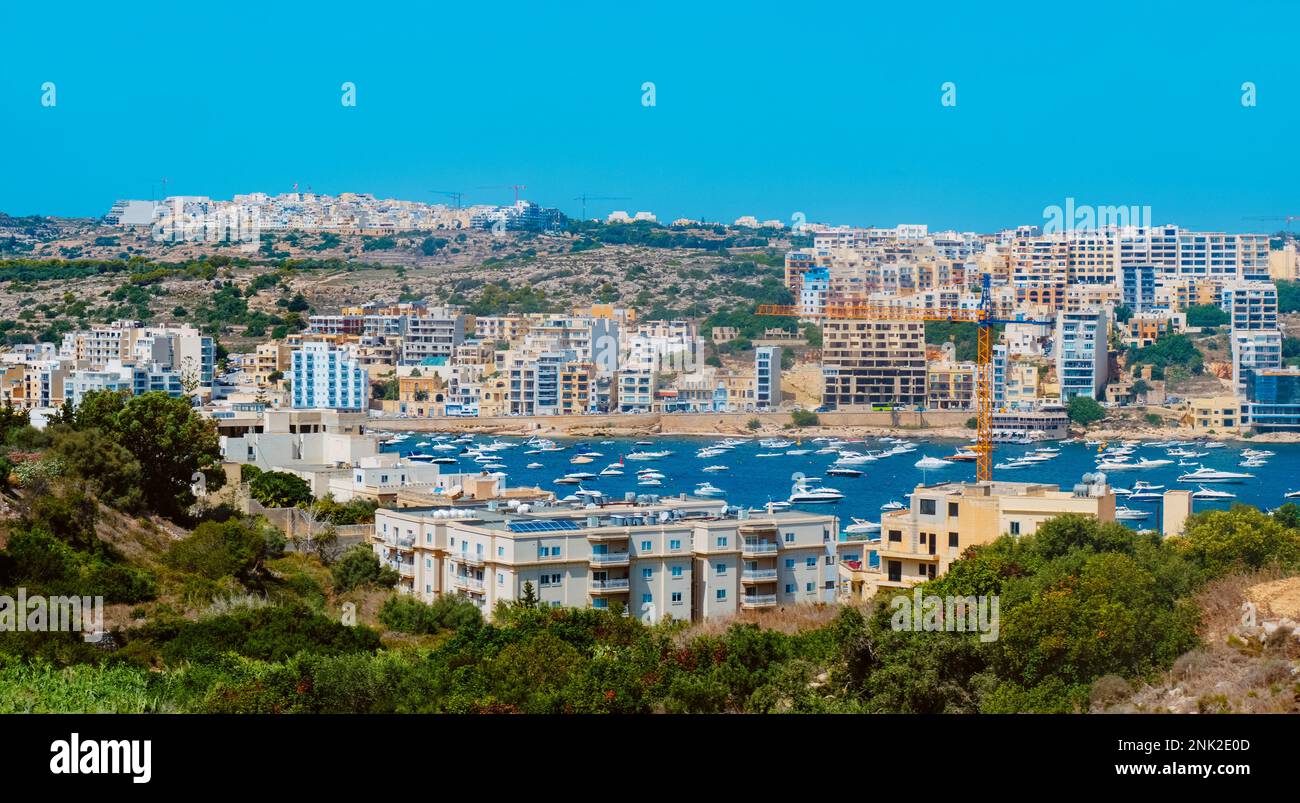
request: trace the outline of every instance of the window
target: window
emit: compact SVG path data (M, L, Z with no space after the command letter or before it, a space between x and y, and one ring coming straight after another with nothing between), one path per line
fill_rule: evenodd
M504 555L504 547L502 546L498 546L497 549L497 556L499 557L503 557Z
M726 589L717 589L715 593L715 599L720 600L726 599Z
M922 499L920 502L920 514L925 515L934 515L936 511L936 500L932 499Z
M959 510L959 503L955 502L948 502L948 517L957 517Z
M1020 523L1017 521L1011 521L1009 524L1009 533L1012 535L1020 535Z
M600 609L608 609L608 600L603 598L599 598L593 599L593 608Z
M642 568L642 578L648 580L652 578L653 574L653 570L650 568Z
M680 604L682 601L682 592L672 592L671 601L675 604Z
M504 574L498 572L497 577L497 581L499 586L504 585Z
M456 545L456 540L454 536L450 538L449 545L453 547Z
M805 565L809 568L816 568L816 559L815 555L810 557L806 558Z
M642 603L644 604L652 602L652 594L648 593L642 594Z
M670 550L675 551L679 551L681 548L681 541L677 539L672 539L669 543Z
M432 568L432 562L430 558L426 558L425 561L426 568Z
M671 576L674 578L679 578L683 576L683 569L680 565L676 565L671 567Z
M431 544L432 542L432 534L430 533L426 533L426 544Z
M728 540L727 536L718 536L716 539L716 547L721 548L727 547Z
M901 542L901 531L891 530L889 533L889 542Z
M721 575L726 575L726 564L722 563L717 563L719 564L715 564L715 568L716 574Z
M919 542L923 547L927 541L927 534L921 531L918 535Z
M784 541L787 543L793 543L795 540L795 534L792 532L788 532L784 534Z
M834 565L836 561L836 555L827 555L825 558L826 565Z
M790 594L795 593L795 584L785 584L785 593Z
M948 547L959 547L959 534L951 531L948 535Z
M787 558L785 561L785 568L789 569L793 569L795 562L793 558Z
M550 554L550 547L539 546L538 551L539 557L548 557Z
M810 582L806 583L806 591L809 592L813 592L814 590L814 584L813 582Z
M641 542L640 547L641 552L651 552L653 549L652 541L647 540Z

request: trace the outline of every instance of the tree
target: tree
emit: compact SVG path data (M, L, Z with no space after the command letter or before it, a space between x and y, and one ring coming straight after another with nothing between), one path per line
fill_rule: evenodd
M791 412L792 423L797 427L802 427L817 426L819 422L817 414L807 410L797 409Z
M49 427L52 440L51 453L62 460L66 473L82 480L100 501L119 510L132 513L138 512L145 507L142 486L143 470L131 452L113 437L96 428L76 430L64 425Z
M310 486L305 480L291 473L278 471L261 472L249 481L249 494L261 504L269 508L287 508L310 502L312 498Z
M1191 517L1177 542L1184 552L1212 578L1236 571L1250 571L1275 566L1290 573L1300 566L1300 531L1285 526L1288 517L1273 518L1255 508L1243 505L1234 505L1231 509L1206 511Z
M1076 423L1085 426L1105 418L1105 410L1096 400L1083 396L1076 396L1070 400L1067 406L1067 412L1070 419Z
M521 595L516 602L516 607L527 609L534 609L538 607L538 599L531 581L525 581L521 591Z
M331 568L336 593L344 593L360 587L373 587L390 588L398 582L399 576L397 571L387 566L382 565L378 557L370 548L359 544L344 554Z
M115 418L114 431L140 464L142 472L142 491L151 508L165 515L176 515L195 502L191 488L196 474L203 474L208 490L217 490L224 482L224 472L220 470L221 455L215 425L195 412L187 398L172 398L161 392L151 392L127 400Z
M232 519L224 522L207 521L200 524L189 536L173 545L166 557L166 562L174 568L196 574L209 580L219 580L228 576L245 583L259 575L265 560L283 555L284 540L278 530L249 519Z
M1189 306L1186 311L1186 322L1189 327L1217 327L1228 323L1231 317L1219 307L1212 304L1200 304Z

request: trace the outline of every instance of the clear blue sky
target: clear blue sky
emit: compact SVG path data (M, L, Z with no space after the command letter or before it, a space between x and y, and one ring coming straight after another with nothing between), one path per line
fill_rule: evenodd
M588 205L589 215L616 208L728 220L745 213L786 220L801 210L810 221L885 225L907 222L980 230L1042 221L1042 208L1073 196L1081 204L1150 204L1155 221L1227 230L1272 230L1282 225L1244 221L1243 216L1300 214L1296 162L1300 93L1295 44L1300 14L1286 3L1234 3L748 3L726 11L716 3L313 3L293 12L274 2L85 4L3 3L0 10L0 212L100 216L117 197L147 198L163 176L170 192L227 198L237 192L303 189L434 200L428 189L464 190L471 202L511 201L512 192L484 185L527 184L526 197L577 214L579 192L632 198ZM1242 108L1240 86L1247 80L1258 85L1258 107ZM357 84L357 108L339 104L343 81ZM957 107L940 106L940 85L957 84ZM44 81L57 84L57 107L39 105ZM643 81L657 84L657 107L641 106Z

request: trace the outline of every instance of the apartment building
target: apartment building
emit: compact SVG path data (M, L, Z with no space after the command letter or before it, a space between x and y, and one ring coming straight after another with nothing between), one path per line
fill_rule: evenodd
M927 364L927 385L926 408L930 410L973 410L975 405L976 367L974 363L964 362L934 361Z
M1126 265L1121 267L1122 304L1134 313L1143 313L1156 305L1156 286L1157 268L1152 265Z
M1196 433L1225 433L1238 431L1242 425L1242 404L1236 396L1222 396L1220 397L1197 398L1187 399L1187 410L1182 419L1182 424L1190 426Z
M1290 367L1283 369L1263 370L1252 372L1247 379L1245 412L1242 423L1248 423L1256 432L1300 431L1300 369Z
M1079 396L1101 400L1108 375L1108 317L1106 309L1094 309L1077 312L1061 311L1058 315L1054 346L1056 354L1056 365L1062 403Z
M648 499L638 502L609 504L586 510L543 504L505 506L491 502L471 509L425 508L382 509L377 512L372 545L379 558L399 571L399 590L429 601L446 592L467 597L489 616L497 602L520 599L529 583L542 605L554 607L621 608L651 623L666 619L697 621L780 605L834 601L840 557L861 559L862 542L839 540L835 517L794 511L767 514L729 513L723 501L692 498Z
M626 339L626 351L621 367L630 370L668 371L672 372L693 370L699 360L700 339L695 322L681 320L668 321L651 321L640 324Z
M59 351L59 357L76 361L80 367L103 372L110 364L127 365L156 363L160 366L178 371L185 377L185 382L193 388L212 385L215 371L215 343L211 337L203 335L193 326L145 326L141 321L119 320L110 324L64 334Z
M1167 335L1184 331L1186 327L1186 314L1158 311L1137 313L1121 325L1125 346L1141 348L1152 344Z
M291 403L294 408L348 410L364 410L368 407L369 385L367 371L360 365L351 348L337 348L321 342L306 342L291 352Z
M1083 514L1105 522L1114 522L1115 496L1108 485L1078 485L1070 492L1049 484L995 481L967 483L958 482L915 487L909 508L883 513L878 548L879 571L874 583L877 589L906 588L944 574L968 547L988 543L1005 534L1020 536L1033 534L1042 523L1063 514Z
M782 395L780 378L781 372L782 348L778 346L763 346L755 349L755 405L759 410L780 408L782 401Z
M620 370L615 377L616 395L614 401L618 412L627 413L650 412L654 405L655 394L658 389L657 374L648 370Z
M887 407L915 408L924 405L926 400L926 367L923 323L906 321L827 320L823 327L823 405L840 409Z
M1230 327L1234 330L1270 330L1278 328L1278 297L1276 285L1271 282L1249 281L1232 281L1223 284L1221 292L1221 308L1230 315Z
M574 361L567 363L561 367L558 378L559 382L559 402L558 413L566 415L583 414L597 411L593 394L596 377L595 366L591 363Z
M1251 372L1280 369L1282 365L1282 333L1277 329L1233 329L1230 335L1233 365L1233 382L1238 396L1245 398L1247 381Z

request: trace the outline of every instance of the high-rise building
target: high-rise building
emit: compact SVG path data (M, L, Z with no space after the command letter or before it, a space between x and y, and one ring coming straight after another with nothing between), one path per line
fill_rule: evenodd
M1108 377L1108 317L1105 309L1095 308L1076 312L1063 311L1058 314L1054 346L1055 350L1057 374L1062 402L1067 402L1078 395L1100 400Z
M778 346L767 346L755 348L755 404L758 409L775 409L781 405L782 397L780 377L781 371L782 348Z
M292 406L296 408L347 410L363 410L367 408L369 391L368 375L350 348L338 348L322 342L306 342L293 351L291 360L292 374Z

